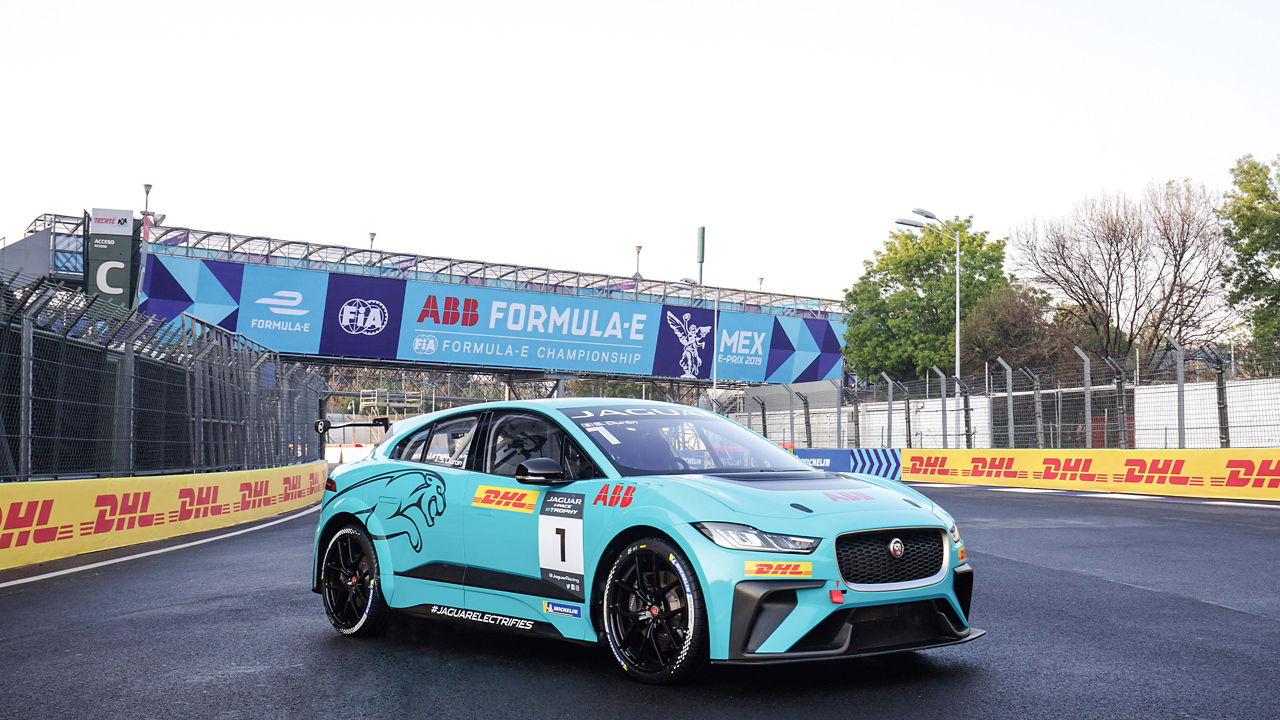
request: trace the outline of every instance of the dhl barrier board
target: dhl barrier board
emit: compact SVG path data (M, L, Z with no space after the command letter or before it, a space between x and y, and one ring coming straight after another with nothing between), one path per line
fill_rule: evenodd
M1220 499L1280 501L1280 449L1102 450L986 450L902 449L902 480L908 482L935 482L1096 492L1109 492Z
M320 499L326 476L325 462L279 468L220 473L76 480L20 482L0 484L0 570L8 568L230 526L304 507Z

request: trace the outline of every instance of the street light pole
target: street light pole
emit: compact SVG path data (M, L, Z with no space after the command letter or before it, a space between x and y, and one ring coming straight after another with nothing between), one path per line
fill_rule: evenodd
M955 244L955 318L954 331L955 341L954 345L955 377L959 380L961 367L960 354L960 237L959 232L953 232L930 211L920 208L915 208L911 211L917 215L935 221L937 225L928 225L912 219L898 219L895 224L924 229L932 229L940 234L952 238ZM957 384L956 392L958 398L960 390Z

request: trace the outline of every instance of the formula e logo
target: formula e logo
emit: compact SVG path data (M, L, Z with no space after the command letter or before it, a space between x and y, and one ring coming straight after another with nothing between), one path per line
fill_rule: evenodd
M340 308L338 314L339 326L346 332L353 335L375 335L381 332L388 324L388 311L385 305L379 301L354 298L344 303Z
M435 353L438 349L438 339L433 335L418 335L413 342L413 349L415 353L422 355L430 355Z
M308 314L308 309L295 309L302 303L302 294L295 291L281 290L268 297L258 299L254 303L268 306L269 311L274 314L292 316L302 316Z

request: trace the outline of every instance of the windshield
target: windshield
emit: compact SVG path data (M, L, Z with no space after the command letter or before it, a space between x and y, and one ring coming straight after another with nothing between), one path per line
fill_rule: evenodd
M578 425L624 476L669 474L751 472L814 472L813 468L768 440L724 418L696 408L646 405L626 406L618 405L564 409L564 413Z

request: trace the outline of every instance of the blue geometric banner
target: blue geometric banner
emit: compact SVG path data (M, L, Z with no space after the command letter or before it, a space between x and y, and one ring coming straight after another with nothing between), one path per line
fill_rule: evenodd
M756 382L798 382L839 378L845 323L675 305L341 274L286 267L234 263L152 253L147 256L141 311L169 320L184 312L242 334L279 352L484 366Z

